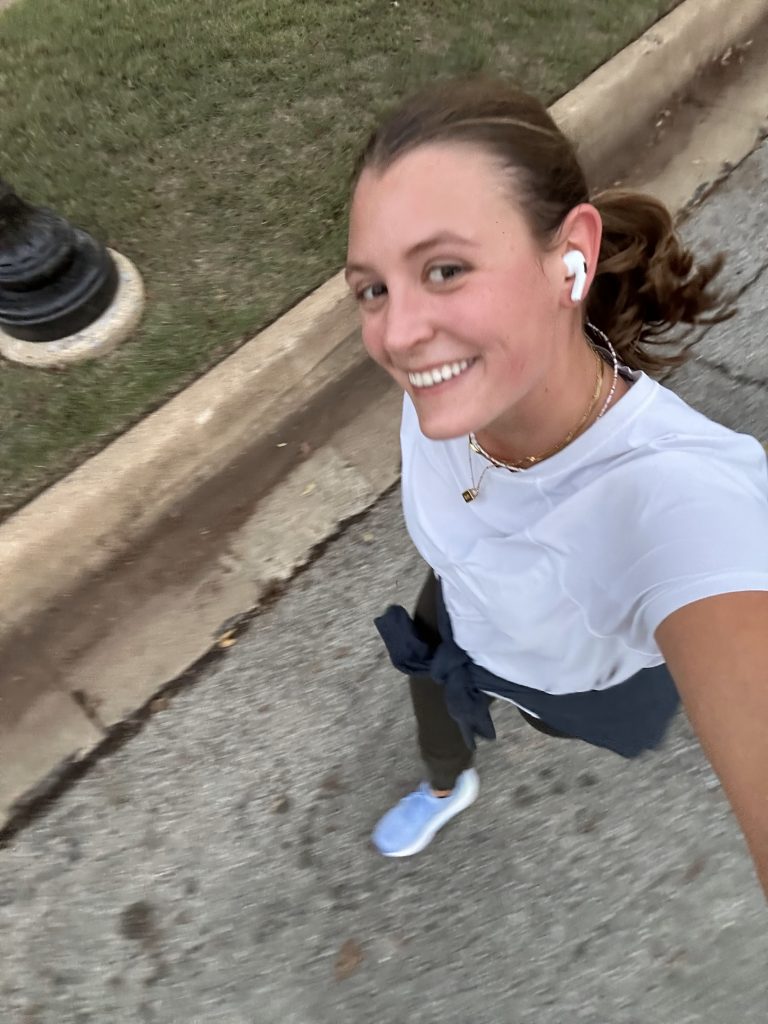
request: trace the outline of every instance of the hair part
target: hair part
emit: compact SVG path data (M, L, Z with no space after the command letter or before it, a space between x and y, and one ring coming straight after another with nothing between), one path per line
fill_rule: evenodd
M656 373L685 362L689 350L663 336L677 323L713 323L733 315L710 285L724 262L722 254L699 266L676 232L671 213L659 200L634 190L608 189L592 197L574 147L538 100L508 82L479 77L439 82L421 89L394 109L373 132L356 163L352 180L353 188L366 167L382 172L399 158L423 145L443 143L468 144L487 151L510 176L514 195L532 231L544 249L549 247L568 213L581 203L592 203L602 216L603 234L595 276L584 306L584 314L610 338L621 360L632 368Z

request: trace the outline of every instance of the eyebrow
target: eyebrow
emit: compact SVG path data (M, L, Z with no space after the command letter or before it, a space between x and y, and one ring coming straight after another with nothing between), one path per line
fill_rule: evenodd
M438 245L445 244L460 244L476 248L477 243L472 240L450 231L444 231L435 234L417 243L407 250L405 259L410 259ZM353 273L364 273L370 271L372 268L362 264L350 263L345 266L345 276L347 277Z

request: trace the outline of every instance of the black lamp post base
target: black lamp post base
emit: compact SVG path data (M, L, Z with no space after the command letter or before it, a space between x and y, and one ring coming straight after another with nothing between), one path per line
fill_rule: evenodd
M60 368L107 355L135 332L142 315L145 298L143 284L137 268L124 255L108 249L108 256L117 276L117 288L112 302L97 318L81 329L63 337L48 341L26 340L13 336L0 325L0 355L13 362L35 368Z
M88 234L48 209L33 206L20 199L8 185L0 180L0 328L11 337L34 343L50 342L79 332L100 317L114 299L118 284L118 271L108 251Z

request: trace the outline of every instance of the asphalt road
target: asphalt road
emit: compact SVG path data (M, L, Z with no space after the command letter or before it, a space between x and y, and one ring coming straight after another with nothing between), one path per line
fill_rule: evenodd
M406 688L389 666L370 621L389 601L412 601L423 571L404 534L396 495L390 495L331 545L242 636L151 717L140 734L102 760L0 851L0 1019L5 1024L363 1024L723 1024L764 1024L768 1016L768 915L735 821L685 719L680 715L663 750L634 764L578 743L548 739L527 728L510 708L497 711L498 742L481 749L481 798L416 859L391 863L372 852L366 839L378 815L419 778ZM729 425L768 438L768 288L768 149L764 146L737 169L684 229L689 237L732 252L727 281L740 295L740 315L702 333L697 362L674 377L683 395Z

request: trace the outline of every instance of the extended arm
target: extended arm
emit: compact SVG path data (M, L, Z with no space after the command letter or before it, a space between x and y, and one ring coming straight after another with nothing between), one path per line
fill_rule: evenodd
M747 841L761 884L768 899L768 592L743 592L716 596L697 601L674 612L660 625L655 636L677 685L689 717L705 751L721 781Z

